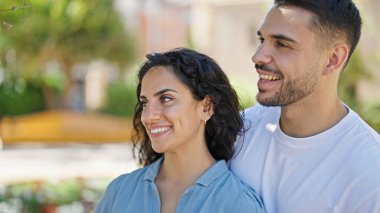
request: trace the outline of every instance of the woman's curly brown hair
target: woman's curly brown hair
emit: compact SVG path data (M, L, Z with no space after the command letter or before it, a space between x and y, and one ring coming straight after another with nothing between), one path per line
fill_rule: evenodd
M242 131L243 125L243 121L239 112L241 108L239 102L237 94L230 84L229 80L218 64L211 58L205 55L189 49L183 48L178 48L171 51L160 53L155 53L146 55L147 60L140 69L138 75L137 97L139 100L141 89L141 83L145 75L152 67L159 66L163 66L170 67L173 71L178 79L188 87L196 100L202 100L208 95L213 106L214 114L206 124L205 132L205 136L208 149L212 156L217 160L223 159L227 160L231 158L233 154L233 144L238 134ZM142 105L139 101L135 107L135 111L133 121L134 130L132 136L134 152L137 156L140 164L145 166L151 164L163 155L162 153L157 153L152 149L150 139L141 121Z

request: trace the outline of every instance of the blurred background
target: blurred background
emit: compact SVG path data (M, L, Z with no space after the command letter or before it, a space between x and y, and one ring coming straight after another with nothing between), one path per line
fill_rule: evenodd
M0 2L0 212L91 212L109 181L120 174L134 170L138 167L132 156L130 143L131 119L136 101L135 92L137 71L147 53L164 51L179 47L189 47L209 55L217 60L229 77L240 97L244 107L249 107L255 103L257 77L251 58L258 44L256 33L272 2L261 0L52 0L6 0ZM380 40L378 39L380 18L380 2L375 0L356 0L356 4L360 8L364 23L360 43L350 62L342 75L339 90L342 99L380 133Z

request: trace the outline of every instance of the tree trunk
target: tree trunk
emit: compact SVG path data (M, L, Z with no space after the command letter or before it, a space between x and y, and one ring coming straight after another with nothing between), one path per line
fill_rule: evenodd
M72 71L73 63L68 59L64 59L62 63L63 70L66 76L66 84L63 91L62 95L62 99L63 107L67 109L71 108L70 107L71 96L74 86L74 80L72 75Z

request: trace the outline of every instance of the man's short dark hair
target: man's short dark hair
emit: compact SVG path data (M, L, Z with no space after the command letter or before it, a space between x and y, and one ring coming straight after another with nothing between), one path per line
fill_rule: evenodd
M361 18L359 11L355 5L351 0L274 0L275 6L279 7L288 5L298 7L306 10L314 14L315 17L312 21L312 29L324 35L320 38L325 39L330 44L337 39L344 39L349 46L349 52L348 61L357 45L361 34L361 27L362 23Z

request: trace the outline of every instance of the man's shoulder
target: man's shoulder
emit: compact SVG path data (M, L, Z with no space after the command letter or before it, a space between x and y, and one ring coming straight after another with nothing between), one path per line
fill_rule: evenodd
M345 122L350 124L344 125L339 138L339 142L335 145L337 152L342 156L341 160L345 162L343 166L346 170L350 172L350 176L358 183L362 191L368 191L377 190L380 194L380 181L379 183L380 175L380 135L371 127L356 113L350 109L349 116ZM338 158L337 154L334 158Z
M370 140L376 141L380 146L380 137L379 133L378 133L367 123L358 115L355 113L357 118L357 122L360 127L361 132L367 134L367 138L372 139Z
M360 117L357 113L350 109L349 113L351 117L351 119L346 120L350 122L350 126L348 127L344 133L345 137L349 137L349 140L353 140L362 143L360 144L365 144L366 147L373 147L370 149L374 149L374 151L378 152L380 157L380 135Z
M248 124L246 123L254 124L258 123L261 121L266 121L270 120L273 122L277 122L281 113L281 108L279 107L273 107L265 106L258 104L244 110L243 113L243 118L245 122L246 126Z
M274 106L264 106L260 104L256 104L253 106L248 108L243 111L245 116L248 118L256 118L265 116L269 115L280 113L281 110L280 107Z

